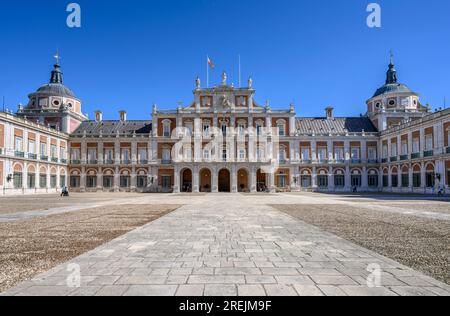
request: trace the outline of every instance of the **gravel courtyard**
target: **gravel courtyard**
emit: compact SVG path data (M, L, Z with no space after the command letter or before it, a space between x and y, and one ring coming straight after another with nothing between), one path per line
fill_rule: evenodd
M45 205L45 211L22 208L15 212L3 212L3 203L0 209L0 263L2 275L4 295L181 295L186 296L219 295L428 295L450 295L449 276L449 201L421 197L386 195L335 195L299 193L265 195L225 194L191 195L136 195L74 195L80 201L68 206L66 213L59 203L54 210L51 203ZM73 288L67 285L69 263L80 265L81 286ZM374 264L381 268L381 284L377 287L368 287L369 266ZM20 279L30 279L16 287L9 287ZM36 197L35 205L45 202L46 198ZM46 256L55 257L52 262L45 262ZM40 252L32 247L41 244ZM31 266L36 268L28 270L22 266Z

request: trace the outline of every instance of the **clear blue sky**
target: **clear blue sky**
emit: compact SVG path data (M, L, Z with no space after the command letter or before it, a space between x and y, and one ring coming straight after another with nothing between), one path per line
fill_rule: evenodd
M205 84L205 60L208 53L217 66L211 80L218 83L221 70L228 70L230 82L238 83L237 68L238 53L242 55L242 71L245 82L249 75L253 76L256 98L259 104L270 98L273 107L288 107L290 102L295 101L298 116L323 116L325 106L334 105L338 116L356 116L366 111L365 102L384 81L387 68L389 48L393 48L400 81L421 94L423 103L429 103L435 108L443 105L444 96L450 101L450 2L446 0L398 0L378 1L382 7L382 29L371 29L366 26L366 5L373 1L357 0L157 0L130 0L126 1L78 0L82 8L82 29L71 29L66 26L66 5L72 1L54 0L2 0L0 4L0 99L4 94L8 107L15 110L18 103L26 103L28 94L49 80L55 49L59 48L66 83L83 102L83 111L93 117L92 111L103 109L105 119L116 119L119 108L128 110L130 119L150 119L152 102L165 109L175 108L180 100L186 105L191 102L195 78L198 74Z

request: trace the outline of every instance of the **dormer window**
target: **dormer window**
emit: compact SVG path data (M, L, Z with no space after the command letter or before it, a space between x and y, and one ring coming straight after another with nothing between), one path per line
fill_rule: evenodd
M389 102L389 106L395 106L396 104L395 100L390 100Z

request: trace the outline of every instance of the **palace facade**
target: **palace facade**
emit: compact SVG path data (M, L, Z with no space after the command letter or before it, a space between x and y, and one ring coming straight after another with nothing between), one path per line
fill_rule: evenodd
M370 192L395 192L429 194L444 188L450 190L450 110L432 111L421 104L419 95L398 81L394 64L390 63L385 82L367 102L367 115L357 117L334 117L333 107L326 107L324 117L296 117L294 104L284 109L273 108L268 102L261 104L256 101L252 78L246 88L237 88L227 83L227 75L223 72L221 85L205 89L197 78L191 105L170 110L161 110L154 104L151 120L129 120L125 111L120 111L118 120L103 120L101 111L95 112L95 120L89 121L82 112L82 103L65 84L58 61L52 72L50 82L31 94L27 106L20 106L16 115L10 112L0 113L0 190L3 195L52 192L56 192L66 185L73 191L88 192L104 191L157 192L274 192L279 191Z

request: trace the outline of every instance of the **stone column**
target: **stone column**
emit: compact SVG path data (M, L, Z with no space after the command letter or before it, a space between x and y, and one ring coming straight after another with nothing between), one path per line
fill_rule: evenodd
M311 141L311 160L312 162L316 162L317 160L317 142L315 141Z
M118 192L120 189L120 175L119 173L120 171L118 166L115 167L114 182L114 192Z
M104 162L104 145L103 141L99 141L98 144L98 162L101 166Z
M174 171L174 184L173 193L180 193L180 171L178 166L175 166Z
M231 191L232 193L236 193L238 192L237 175L237 169L236 165L233 164L232 168L231 169Z
M420 130L420 146L419 144L420 152L420 157L422 157L423 159L425 148L425 131L422 127Z
M318 186L317 181L317 168L314 166L312 169L312 189L315 190L316 190Z
M346 161L350 160L350 143L347 139L345 142L344 140L344 158Z
M362 141L361 142L361 159L364 163L367 162L367 142L368 141L364 140Z
M345 190L349 191L351 188L352 187L351 182L351 178L350 167L347 165L345 169Z
M250 189L251 193L253 193L257 192L257 174L256 167L254 166L252 166L250 172Z
M217 193L219 188L218 187L218 170L217 166L214 166L211 171L211 187L212 185L211 192L213 193Z
M334 183L334 174L333 169L330 165L328 172L328 187L329 191L334 191L335 188Z
M103 168L99 168L97 174L97 191L102 191L103 189Z
M193 173L193 193L199 193L200 191L200 184L199 173L200 171L198 166L194 166Z

